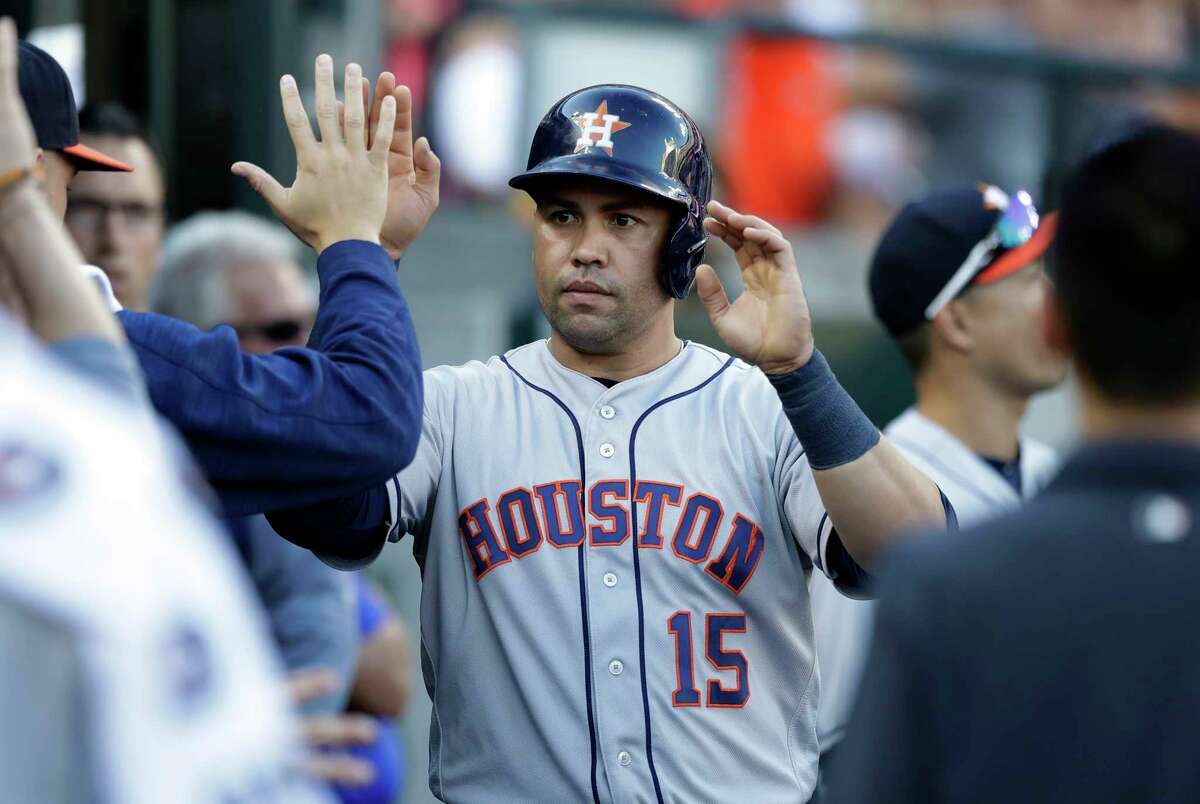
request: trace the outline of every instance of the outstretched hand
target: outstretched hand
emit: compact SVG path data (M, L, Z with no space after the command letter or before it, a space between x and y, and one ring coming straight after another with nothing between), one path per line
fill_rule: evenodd
M11 18L0 18L0 177L13 171L30 168L35 161L36 141L33 129L19 91L18 82L18 46L15 24Z
M385 71L378 77L372 102L367 82L363 83L363 103L371 108L368 125L368 147L372 148L384 97L394 97L396 113L392 139L388 154L388 208L380 234L380 242L393 260L398 260L425 227L439 203L440 162L424 136L413 142L412 97L408 87L397 84L394 74ZM344 104L339 102L339 118L344 126Z
M364 80L358 64L346 65L344 81L344 125L339 125L339 109L333 82L333 63L331 57L323 54L315 60L315 89L320 142L315 139L294 78L286 74L279 83L283 110L297 158L296 178L290 187L284 188L262 168L244 161L233 164L232 172L247 179L252 188L264 198L278 218L318 253L337 241L357 239L380 243L380 233L388 208L388 166L397 113L396 98L390 95L381 99L376 130L370 147L366 135L367 116L364 101Z
M709 264L701 265L697 272L697 292L718 334L738 357L760 367L767 374L780 374L795 370L807 363L814 349L811 318L791 245L774 226L759 218L741 213L712 200L707 207L709 215L704 221L704 229L732 249L741 270L744 292L731 303L715 270Z
M392 96L396 107L393 133L387 153L388 183L387 211L380 233L380 242L394 261L398 260L425 227L439 203L440 162L424 136L413 142L413 103L409 87L398 85L392 72L382 72L378 79L371 107L368 148L373 144L373 135L380 117L383 99Z

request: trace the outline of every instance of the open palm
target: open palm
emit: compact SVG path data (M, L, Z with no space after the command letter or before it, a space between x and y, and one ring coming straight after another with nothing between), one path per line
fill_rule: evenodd
M806 364L814 349L810 314L790 244L775 227L759 218L742 214L713 200L706 208L710 216L703 221L706 231L733 249L740 270L745 291L731 303L714 269L708 265L701 265L697 273L697 291L718 334L736 355L772 374L792 371Z
M413 103L409 87L398 85L392 72L384 72L379 76L371 105L369 132L375 132L383 98L391 96L395 99L396 113L393 134L388 154L388 200L386 217L380 232L380 243L394 260L398 260L425 227L439 203L440 162L424 136L413 142Z

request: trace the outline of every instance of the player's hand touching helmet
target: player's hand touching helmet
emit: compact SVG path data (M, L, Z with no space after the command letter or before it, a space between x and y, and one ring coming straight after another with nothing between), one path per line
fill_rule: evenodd
M296 178L290 187L284 188L262 168L244 161L233 164L232 172L247 179L251 186L266 200L278 218L302 240L319 252L336 242L347 240L379 241L388 203L388 160L397 113L396 98L390 95L381 100L377 128L370 148L365 131L367 123L361 68L353 62L345 67L345 124L341 126L334 87L332 58L323 54L315 60L315 89L320 142L314 136L294 78L287 74L281 79L280 88L284 114L297 156Z
M697 292L719 335L734 353L771 375L794 371L807 363L814 350L811 318L791 246L778 229L760 218L740 213L714 200L707 205L709 216L704 221L704 229L734 250L745 290L732 304L715 270L709 265L701 265L697 272Z

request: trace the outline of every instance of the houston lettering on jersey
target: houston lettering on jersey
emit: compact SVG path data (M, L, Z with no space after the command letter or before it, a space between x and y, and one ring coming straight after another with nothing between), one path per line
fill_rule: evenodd
M465 507L458 515L459 530L477 580L515 560L524 560L547 544L558 549L580 547L586 538L589 548L618 547L630 539L631 501L637 505L640 521L637 542L638 549L670 549L677 558L702 567L706 574L739 595L755 572L764 551L765 539L761 527L744 515L736 512L729 520L719 499L699 491L690 494L680 485L654 480L638 480L631 500L628 479L597 480L588 487L586 500L592 521L584 525L581 483L577 480L562 480L504 491L492 499L482 498Z

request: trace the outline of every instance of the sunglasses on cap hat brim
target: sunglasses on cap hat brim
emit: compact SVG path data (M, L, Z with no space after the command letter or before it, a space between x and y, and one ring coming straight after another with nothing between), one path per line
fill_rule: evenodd
M956 297L970 284L987 284L998 281L1040 258L1052 242L1057 222L1057 213L1052 213L1041 219L1027 191L1021 190L1011 197L995 186L983 186L982 190L985 205L1001 210L990 232L972 248L964 261L926 308L925 320L932 320L943 307Z

